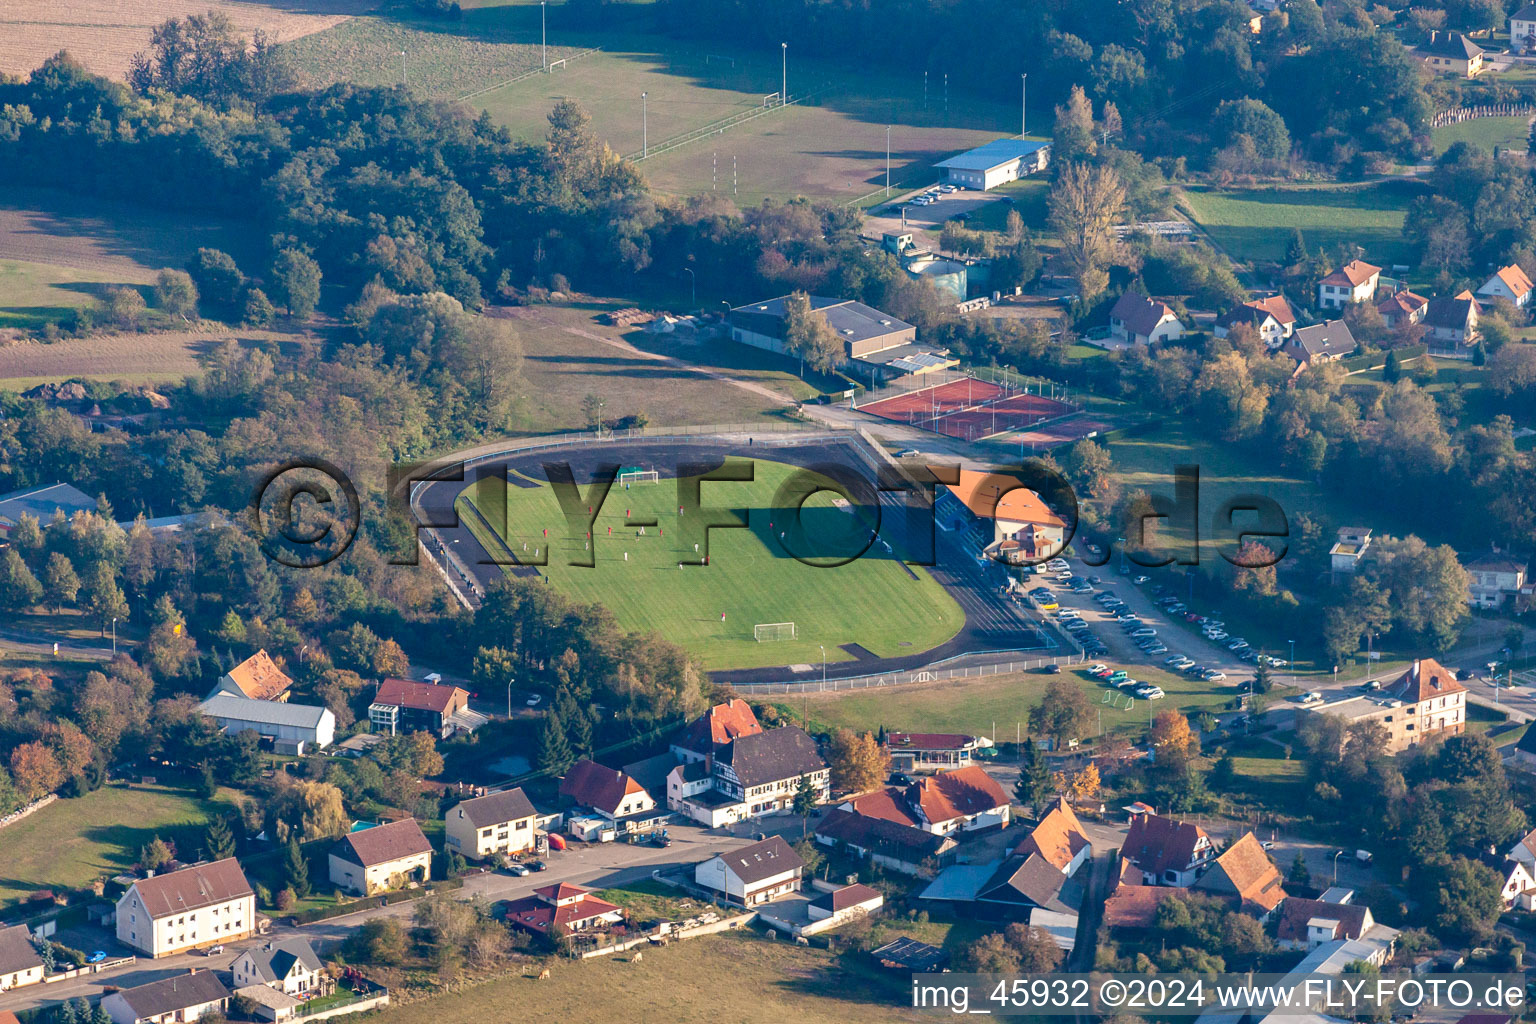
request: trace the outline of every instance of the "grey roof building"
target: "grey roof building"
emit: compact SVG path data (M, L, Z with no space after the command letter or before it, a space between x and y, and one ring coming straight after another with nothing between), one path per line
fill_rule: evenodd
M0 496L0 538L16 526L23 514L30 514L45 527L60 510L67 517L79 511L96 511L98 502L66 482L11 492Z
M1346 322L1341 319L1296 329L1281 350L1299 363L1309 365L1314 363L1335 360L1352 354L1358 345Z
M226 1010L231 993L212 971L198 970L107 995L102 1002L115 1024L136 1024L143 1021L194 1021L204 1013L215 1009Z
M258 700L226 693L215 693L197 706L198 711L216 720L224 731L235 734L249 729L274 740L274 747L282 752L303 753L306 748L322 749L334 742L335 716L325 707L266 700Z

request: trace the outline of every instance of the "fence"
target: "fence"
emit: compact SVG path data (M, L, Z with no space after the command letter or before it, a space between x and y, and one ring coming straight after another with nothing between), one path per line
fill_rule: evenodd
M297 926L349 915L365 910L417 900L440 892L455 891L463 887L464 883L462 877L428 883L420 888L389 891L328 907L320 907L288 915L289 926Z
M700 127L647 146L643 150L625 154L624 159L634 161L661 154L713 135L718 135L731 128L790 106L802 106L827 91L825 86L804 94L785 98L778 102L765 101L762 106L745 110Z
M1485 117L1512 116L1536 116L1536 105L1520 103L1496 103L1492 104L1449 108L1434 115L1431 122L1431 127L1439 127Z
M1016 660L992 662L977 665L942 668L944 660L919 669L852 677L758 683L734 683L731 688L740 694L761 695L785 695L818 692L834 692L947 681L954 679L975 678L1026 671L1052 664L1067 665L1082 663L1085 659L1081 654L1065 654ZM946 661L951 661L1020 652L979 652L957 656Z

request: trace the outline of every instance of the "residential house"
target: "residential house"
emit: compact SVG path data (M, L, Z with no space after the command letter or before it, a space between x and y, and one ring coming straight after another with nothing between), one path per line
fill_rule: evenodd
M1509 17L1508 22L1511 49L1517 52L1528 53L1536 49L1536 3L1527 3Z
M963 734L892 733L887 734L886 747L891 757L892 770L907 772L925 772L940 771L970 766L974 751L991 746L991 740Z
M638 815L645 815L648 820L655 817L656 801L639 782L622 771L609 768L588 759L582 759L574 764L561 781L558 794L573 805L591 810L609 822L617 823L631 819Z
M958 916L980 920L1025 922L1048 933L1060 948L1070 950L1074 943L1078 916L1085 890L1080 879L1069 877L1040 855L1013 855L980 863L959 863L945 869L918 897Z
M719 854L697 865L695 869L695 883L727 902L743 906L752 906L768 902L801 889L804 862L782 837L775 835L745 847Z
M1215 858L1201 876L1193 882L1192 888L1228 898L1241 910L1265 921L1286 897L1279 871L1253 833L1248 832Z
M1010 800L1000 785L979 766L973 765L920 779L905 787L894 786L853 797L841 805L841 809L883 819L940 835L1006 828L1012 814Z
M334 714L323 706L287 703L274 700L254 699L223 692L217 692L196 706L200 713L213 719L230 736L245 731L253 731L273 741L274 752L301 756L313 750L321 750L333 743L336 724Z
M213 971L194 969L190 972L143 985L124 989L105 995L100 1004L115 1024L189 1024L210 1013L226 1014L231 994Z
M862 884L854 883L837 887L822 893L811 900L807 907L807 917L813 922L834 919L842 922L874 912L883 906L883 895L877 890Z
M1191 886L1216 855L1216 849L1208 834L1198 825L1151 813L1134 814L1121 852L1122 857L1140 869L1145 885Z
M257 925L254 892L234 857L193 866L134 881L116 903L115 928L118 941L142 953L157 958L195 948L240 940L254 933Z
M1500 862L1495 858L1489 857L1486 862L1501 876L1501 899L1506 910L1518 907L1527 910L1536 909L1536 872L1528 865L1519 860L1507 859Z
M712 762L715 789L747 805L744 817L755 817L791 810L803 779L808 779L819 804L828 798L830 783L830 771L818 751L814 740L799 727L792 725L738 737L721 749Z
M1376 308L1387 326L1395 329L1406 323L1417 323L1421 321L1427 308L1429 300L1408 289L1400 289L1378 302Z
M1536 828L1533 828L1512 846L1506 855L1507 859L1514 860L1524 864L1532 870L1533 877L1536 877Z
M1528 305L1536 288L1524 270L1518 264L1511 264L1498 270L1476 290L1476 294L1491 300L1504 299L1516 306L1522 308ZM1530 5L1535 10L1536 5Z
M50 485L10 492L0 496L0 540L7 538L23 515L31 515L45 528L60 514L66 518L78 512L95 512L98 506L97 501L65 482Z
M1480 308L1476 300L1467 295L1452 298L1436 297L1430 299L1420 323L1428 330L1424 340L1432 351L1448 354L1456 354L1473 346L1479 337L1477 326Z
M564 882L536 888L532 896L510 901L506 906L505 918L509 924L540 935L549 935L556 927L568 933L589 931L620 922L624 918L621 908L594 895L592 890Z
M444 740L459 731L471 732L485 721L484 717L468 709L469 692L454 686L388 677L380 683L374 700L369 706L369 719L374 730L391 734L424 731Z
M1378 691L1312 706L1312 712L1339 716L1347 722L1376 721L1383 725L1387 734L1387 753L1394 754L1434 737L1463 734L1466 727L1465 706L1467 690L1450 671L1430 657L1414 660L1411 667Z
M292 681L276 664L265 650L261 649L219 677L218 683L209 695L228 694L238 697L266 701L287 701Z
M820 845L842 849L877 866L908 875L927 877L951 863L958 844L954 839L890 820L839 809L833 813L825 814L815 828L813 838Z
M1434 73L1463 78L1474 78L1484 70L1485 51L1460 32L1445 30L1432 30L1429 39L1413 49L1412 53L1426 64Z
M427 881L430 877L432 848L415 819L409 818L376 825L349 834L330 848L328 859L330 880L332 884L348 891L365 895Z
M1324 943L1344 939L1358 939L1372 929L1375 923L1368 907L1350 902L1337 902L1296 897L1286 897L1282 908L1277 929L1277 944L1280 949L1310 951Z
M479 860L499 854L515 855L533 850L536 844L536 824L537 812L521 788L515 787L463 801L448 810L445 815L445 847L471 859Z
M1132 345L1147 345L1183 338L1184 326L1168 305L1133 291L1127 291L1120 296L1110 313L1110 328L1112 337Z
M1241 323L1247 323L1254 327L1260 338L1271 348L1278 348L1293 332L1296 318L1286 298L1279 294L1265 298L1250 300L1229 310L1217 317L1214 328L1215 337L1226 338L1231 329Z
M733 698L727 702L715 705L683 729L671 742L671 751L682 761L707 761L720 749L739 737L764 732L749 703L739 698Z
M1336 540L1330 551L1330 568L1333 573L1353 574L1357 570L1370 546L1372 532L1371 528L1355 527L1342 527L1337 532Z
M1085 863L1092 859L1092 844L1065 798L1059 797L1050 811L1043 816L1027 837L1014 848L1013 853L1024 857L1039 856L1070 878Z
M1358 346L1346 322L1340 319L1297 329L1279 350L1294 360L1302 367L1333 361L1352 354Z
M1319 280L1317 305L1319 309L1342 309L1354 303L1372 301L1379 285L1381 268L1357 259L1349 262Z
M41 982L44 976L44 962L33 944L30 930L24 924L0 928L0 992Z
M237 989L256 985L265 986L301 999L310 997L321 989L323 964L309 942L301 936L268 942L242 952L231 966L232 980Z
M1527 582L1528 565L1525 559L1494 549L1471 560L1464 566L1470 577L1468 600L1471 607L1498 609L1518 595Z
M1123 856L1119 861L1119 869L1109 896L1104 903L1102 923L1112 930L1130 932L1140 932L1154 928L1158 908L1164 899L1187 896L1191 890L1187 888L1144 884L1144 876L1141 870Z

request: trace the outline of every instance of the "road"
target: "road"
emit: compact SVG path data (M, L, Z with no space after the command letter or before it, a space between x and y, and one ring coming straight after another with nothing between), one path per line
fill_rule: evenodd
M619 886L649 877L655 869L670 870L702 861L720 852L750 844L752 831L783 835L789 843L800 841L802 824L798 817L781 815L738 826L739 835L687 825L668 825L674 844L665 849L616 843L591 845L572 842L571 849L546 855L548 870L523 877L497 872L469 876L454 896L462 900L481 899L490 902L528 896L535 888L563 881L595 888ZM142 960L127 967L48 985L34 985L0 994L0 1011L17 1012L80 997L95 1000L106 985L129 988L186 972L189 968L227 969L243 950L278 938L305 937L318 949L332 949L369 919L388 917L409 920L416 906L410 901L385 907L372 907L349 915L298 927L275 923L270 935L227 944L224 953L214 958L186 952L156 960Z

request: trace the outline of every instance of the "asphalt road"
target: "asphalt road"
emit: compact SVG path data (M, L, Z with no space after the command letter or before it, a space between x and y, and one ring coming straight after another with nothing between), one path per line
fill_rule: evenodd
M453 894L460 899L483 899L491 902L528 896L535 888L559 882L568 882L594 888L614 887L650 877L654 870L670 871L708 859L717 853L752 843L753 831L784 835L787 841L799 842L802 824L798 817L781 815L737 826L737 835L725 830L709 830L689 825L668 825L674 844L666 849L617 843L593 844L572 843L569 850L544 856L548 870L522 877L496 871L467 877L463 888ZM367 920L380 917L411 918L416 904L409 902L385 907L373 907L349 915L295 928L275 922L270 935L227 944L224 953L213 958L187 952L155 960L143 960L122 968L48 985L33 985L0 994L0 1010L16 1012L80 997L92 1000L101 995L104 986L131 987L184 973L190 968L227 970L243 950L278 938L305 937L319 950L334 948Z

